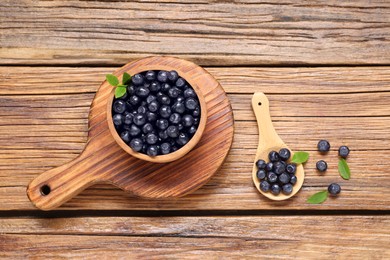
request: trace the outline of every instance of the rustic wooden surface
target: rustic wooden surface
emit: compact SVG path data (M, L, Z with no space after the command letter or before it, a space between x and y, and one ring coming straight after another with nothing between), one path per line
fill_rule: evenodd
M251 1L198 1L190 3L183 1L60 1L4 0L0 5L0 257L13 259L67 257L86 258L107 257L179 258L311 258L390 259L389 235L390 231L390 148L390 3L386 1L269 1L262 3ZM193 61L204 66L223 86L232 104L235 122L234 142L229 155L221 170L204 186L194 193L179 199L143 200L132 197L111 186L101 185L91 187L56 211L48 213L38 212L26 197L26 185L35 177L45 171L71 161L83 150L87 138L89 106L106 73L110 73L129 61L154 54L175 56ZM258 193L251 181L251 169L258 141L256 122L249 102L254 91L266 92L271 104L270 110L276 131L291 150L308 150L312 156L305 166L305 182L299 194L284 202L271 202ZM339 182L343 190L338 199L328 199L323 205L308 205L305 201L312 193L325 189L330 182ZM337 173L337 146L347 144L352 149L348 160L353 174L349 181L342 180ZM319 138L329 139L332 145L331 153L325 157L315 152ZM315 171L315 162L321 158L327 160L330 169L323 177Z

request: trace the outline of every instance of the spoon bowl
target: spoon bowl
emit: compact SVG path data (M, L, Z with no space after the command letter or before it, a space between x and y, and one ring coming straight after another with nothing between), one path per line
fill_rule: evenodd
M259 133L259 142L253 167L252 174L252 178L255 186L261 194L272 200L285 200L295 195L299 191L303 184L304 180L304 170L302 164L297 165L296 173L297 181L293 186L293 190L291 194L287 195L281 193L278 195L274 195L270 192L263 192L260 188L260 182L257 176L257 168L256 164L257 160L262 159L267 161L269 152L273 151L278 151L283 148L288 148L291 152L291 157L292 159L293 153L277 134L273 126L270 114L269 107L269 101L265 94L261 92L256 92L252 98L252 107L256 117L258 125Z

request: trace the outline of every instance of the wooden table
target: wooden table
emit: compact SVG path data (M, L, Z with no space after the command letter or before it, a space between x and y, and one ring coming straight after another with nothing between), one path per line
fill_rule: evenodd
M0 148L0 258L8 257L12 259L66 257L89 258L236 258L269 257L390 259L390 39L390 3L386 1L268 1L260 5L254 1L236 1L232 3L202 0L191 3L183 1L63 1L3 0L0 4ZM152 201L135 198L109 185L93 186L55 211L43 212L36 210L26 197L26 184L43 171L67 163L81 152L86 142L89 106L98 87L107 73L132 60L150 55L169 55L191 60L203 66L218 79L228 94L234 110L235 132L233 147L223 167L204 187L183 198ZM272 115L277 132L292 149L310 151L311 157L305 166L306 178L302 190L292 199L282 202L273 202L260 195L252 184L251 170L258 139L256 123L249 102L254 91L264 91L270 99ZM305 200L313 193L325 189L333 181L343 186L339 198L327 200L323 205L308 205ZM351 148L349 162L352 174L350 181L342 180L337 171L337 147L344 144ZM318 139L328 139L333 147L328 156L322 156L315 151ZM328 160L329 170L321 176L315 169L315 162L320 159Z

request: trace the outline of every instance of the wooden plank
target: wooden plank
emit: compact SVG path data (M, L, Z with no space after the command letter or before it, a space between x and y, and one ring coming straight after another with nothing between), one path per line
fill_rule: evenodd
M65 209L221 209L279 209L282 204L284 209L374 209L381 210L390 208L388 161L390 142L389 91L390 75L388 66L360 68L214 68L209 69L222 83L232 102L236 122L234 142L230 154L220 172L205 186L191 195L177 200L147 201L134 198L110 186L100 185L91 188L65 205ZM25 194L25 188L29 181L43 171L63 164L76 157L82 150L86 141L88 127L87 122L89 106L100 80L114 68L88 68L0 67L0 149L0 210L30 210L34 209ZM302 191L292 200L285 203L272 203L260 196L251 183L250 174L258 138L256 125L249 103L251 94L255 91L265 91L271 100L271 112L277 132L292 149L311 151L312 157L306 166L307 176ZM330 182L339 182L344 190L339 199L331 200L320 206L307 205L305 201L309 195L326 187ZM352 180L342 181L337 172L337 146L347 144L352 150L349 160L352 171ZM316 144L320 138L331 140L332 150L330 156L320 156L315 151ZM315 170L315 161L325 159L329 164L329 171L321 177ZM20 72L27 77L19 78ZM69 75L73 82L68 83ZM51 75L44 78L39 75Z
M1 64L123 64L129 60L152 55L172 55L192 60L203 65L236 65L347 64L388 64L390 55L389 35L390 5L388 1L357 1L343 3L339 2L319 1L312 3L299 4L292 0L278 1L269 1L262 3L243 1L226 2L201 0L189 4L185 1L168 1L164 3L157 1L136 2L120 1L58 1L38 1L29 0L19 1L5 0L0 4L1 32L0 37L1 41L0 58Z
M390 90L390 67L308 67L286 68L276 67L272 68L240 67L211 67L206 68L220 83L228 93L241 94L249 94L255 91L260 91L270 94L331 94L379 92L385 92ZM29 95L46 94L88 94L93 95L104 80L107 73L111 73L118 68L108 67L76 67L56 67L0 66L0 95ZM86 102L81 105L88 105Z
M160 259L164 258L175 259L192 258L197 259L201 257L214 258L294 258L326 259L333 258L370 258L385 259L390 257L389 239L390 217L386 216L261 216L239 217L161 217L157 218L117 217L50 218L0 218L0 256L15 259L50 257L65 257L69 258L80 257L94 259L103 257L128 258L129 254L134 258Z

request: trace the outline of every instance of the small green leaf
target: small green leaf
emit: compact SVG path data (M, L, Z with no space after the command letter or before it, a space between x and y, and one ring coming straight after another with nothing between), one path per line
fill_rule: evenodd
M110 85L115 86L117 86L119 83L119 81L117 77L111 74L107 74L106 77L106 78Z
M338 169L341 177L346 180L349 180L350 178L350 170L348 165L346 161L346 160L341 158L339 161L338 165Z
M117 87L122 87L126 88L128 86L123 84L118 84Z
M126 71L125 73L124 71L122 79L122 84L124 84L124 85L130 81L131 79L130 73L129 75Z
M328 192L329 191L325 190L314 194L310 197L307 200L308 203L313 204L320 204L324 202L327 198L328 196Z
M309 153L300 151L301 152L295 152L293 156L292 161L293 163L300 164L304 163L308 160L309 156Z
M115 97L118 98L123 97L121 96L125 95L126 91L126 88L124 87L116 87L115 92Z

